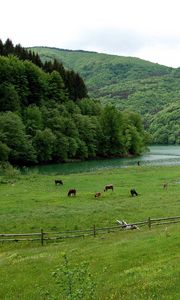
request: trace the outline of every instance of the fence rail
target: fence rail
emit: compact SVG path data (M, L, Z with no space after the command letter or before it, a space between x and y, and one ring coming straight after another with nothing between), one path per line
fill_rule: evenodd
M94 225L93 225L91 229L77 230L70 230L55 232L44 232L42 228L39 233L17 233L0 234L0 242L9 242L30 241L40 241L42 245L43 245L45 241L57 241L65 239L74 238L80 238L90 236L94 236L94 237L99 234L103 234L118 231L122 231L126 228L124 228L120 225L113 226L109 227L99 228ZM174 217L170 217L158 218L154 219L149 217L147 220L128 224L129 225L135 225L140 227L143 226L147 225L150 230L152 226L166 225L171 224L180 223L180 216L176 216Z

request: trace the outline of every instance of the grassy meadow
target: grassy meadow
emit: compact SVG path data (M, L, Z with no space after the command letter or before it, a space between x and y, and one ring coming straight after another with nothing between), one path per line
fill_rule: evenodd
M12 242L0 243L0 266L1 270L0 285L0 299L12 300L17 299L25 300L54 299L62 300L79 298L68 298L53 278L52 273L64 263L63 254L66 253L71 266L77 266L80 261L88 262L93 279L96 284L95 291L95 299L102 300L124 299L129 300L138 299L168 299L175 300L180 298L180 241L179 236L180 228L179 224L155 226L150 230L145 226L138 231L123 231L91 237L63 240L55 243L45 242L43 248L39 242ZM132 167L86 173L63 175L42 175L34 173L27 175L18 175L14 178L0 177L0 233L21 233L40 232L41 227L45 231L55 231L77 229L91 229L94 224L98 227L112 226L116 224L116 219L125 220L130 223L146 220L149 217L156 218L180 215L180 166L164 167L152 167L136 166ZM68 188L77 188L77 197L67 197ZM114 191L103 192L104 186L113 182ZM131 188L136 188L139 197L131 197L129 192ZM55 186L54 179L63 179L64 186ZM94 197L94 192L102 191L102 195L99 199ZM163 183L168 182L168 188L163 190ZM80 299L91 299L84 297Z

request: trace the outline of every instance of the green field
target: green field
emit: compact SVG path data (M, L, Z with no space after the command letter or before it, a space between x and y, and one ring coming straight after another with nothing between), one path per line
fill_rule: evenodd
M38 299L81 299L79 298L67 298L60 287L56 284L52 274L57 268L61 268L64 261L63 252L67 255L69 262L72 267L82 261L88 262L93 279L96 284L95 293L95 298L100 300L121 299L131 300L136 299L180 299L180 253L179 249L180 245L179 233L180 229L180 223L168 225L162 225L149 230L147 226L141 227L139 231L123 231L90 237L64 240L56 243L45 242L43 248L39 242L8 242L0 244L0 265L1 269L0 286L0 299L6 299L10 300L17 299L25 300ZM20 175L13 178L0 176L0 233L21 233L40 232L41 227L45 232L76 229L91 229L94 223L97 227L112 226L116 224L116 219L125 220L130 223L146 220L150 217L154 218L180 216L180 167L149 167L132 167L88 173L57 176L59 175L41 175L34 173L27 175ZM77 197L67 197L67 191L74 186L77 190ZM103 192L104 184L114 183L114 191ZM140 195L132 198L128 190L135 187ZM64 186L55 186L54 180L60 178L64 181ZM98 199L93 196L96 191L102 191L102 196ZM164 182L169 182L166 190L162 187ZM84 296L82 299L91 299Z

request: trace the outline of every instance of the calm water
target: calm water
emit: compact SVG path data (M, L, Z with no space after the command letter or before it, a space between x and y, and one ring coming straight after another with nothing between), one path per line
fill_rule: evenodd
M150 151L140 157L132 158L121 158L113 159L97 160L78 162L65 163L57 164L46 165L35 167L28 168L32 172L38 172L42 174L67 174L74 173L89 172L103 169L120 168L136 165L139 160L141 165L180 165L180 146L149 146Z

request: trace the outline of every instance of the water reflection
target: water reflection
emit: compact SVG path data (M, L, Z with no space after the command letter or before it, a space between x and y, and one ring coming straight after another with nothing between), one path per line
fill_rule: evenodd
M53 164L33 167L28 169L32 172L37 172L43 174L67 174L74 173L89 172L104 169L117 168L121 168L130 166L137 165L139 160L140 165L180 165L180 146L150 146L150 152L145 154L140 157L130 158L122 158L98 160L85 161L79 162L75 162L59 164Z

